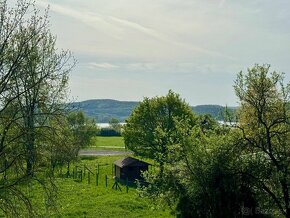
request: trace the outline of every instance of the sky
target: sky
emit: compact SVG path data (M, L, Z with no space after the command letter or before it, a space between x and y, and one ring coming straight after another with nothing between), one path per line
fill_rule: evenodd
M235 96L233 86L237 73L241 71L245 71L256 64L271 64L271 69L280 72L285 72L287 82L290 77L290 1L284 0L147 0L37 0L36 4L43 9L49 5L51 32L57 36L57 47L70 50L77 60L77 64L70 74L70 96L77 101L93 99L141 100L145 97L165 95L169 89L180 94L190 105L209 104L216 104L233 106L238 105L238 100Z

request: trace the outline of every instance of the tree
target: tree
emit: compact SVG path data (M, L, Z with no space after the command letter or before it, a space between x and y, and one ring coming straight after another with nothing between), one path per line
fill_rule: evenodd
M52 123L49 125L53 126L54 132L54 136L48 143L50 146L49 152L52 171L54 171L55 167L59 166L61 167L65 165L67 166L67 176L70 172L70 163L76 160L78 156L79 150L84 147L88 146L94 142L92 139L96 134L98 129L94 120L87 117L81 112L71 112L61 119L56 119L49 121Z
M52 117L61 116L64 114L62 101L64 100L70 66L66 66L66 63L71 56L66 52L60 54L56 54L55 41L54 37L50 34L41 26L34 26L33 29L25 29L20 31L15 37L19 40L26 40L27 34L30 38L30 43L27 47L27 52L26 57L22 62L18 71L13 76L11 80L15 83L6 97L7 98L18 96L15 100L11 101L14 107L18 108L21 119L19 119L18 124L26 134L25 133L24 145L26 152L26 171L27 175L33 174L33 166L37 156L37 151L36 146L41 147L41 131L50 127L48 122ZM24 94L20 94L25 90Z
M245 153L244 160L249 168L257 170L248 171L247 176L252 179L258 194L268 196L265 198L271 200L264 203L266 208L275 206L285 217L290 217L290 203L289 199L290 177L290 127L289 122L290 108L289 104L290 96L290 84L285 85L283 79L283 75L276 72L270 72L270 65L255 65L253 68L249 69L247 74L240 72L237 78L234 86L236 94L240 100L241 104L239 112L239 123L238 127L241 131Z
M216 129L218 125L218 123L212 116L208 114L203 114L205 115L199 115L198 118L198 124L203 132L205 133L205 132Z
M0 112L0 150L1 164L0 173L9 176L4 176L0 181L0 193L3 203L1 209L6 213L11 213L15 216L18 216L18 209L15 205L23 203L30 212L32 212L31 202L27 196L19 187L19 185L32 179L38 180L41 184L45 184L40 175L35 175L43 166L43 155L47 153L47 141L53 139L53 134L47 134L53 132L49 121L53 118L60 117L64 115L63 107L62 103L65 97L68 74L74 64L71 60L71 56L69 52L58 52L55 46L55 37L51 35L47 18L47 12L41 17L34 4L29 1L19 0L14 8L9 8L6 1L0 1L0 103L1 107ZM19 201L11 200L15 198Z
M162 97L146 98L136 107L130 116L126 121L123 134L125 143L128 149L132 150L137 155L155 160L160 165L160 174L162 174L165 163L170 163L169 154L169 147L174 144L178 143L179 139L176 135L176 122L185 120L193 127L197 122L197 120L188 104L183 101L178 94L176 94L170 90L167 95Z
M232 129L224 126L219 126L214 123L211 125L204 125L206 116L199 117L200 123L194 127L183 121L176 124L176 133L179 138L179 142L170 148L170 159L174 160L174 164L166 164L162 177L153 172L147 173L144 176L149 185L139 187L141 194L155 200L160 200L168 204L173 211L181 218L202 217L239 217L243 207L255 208L257 204L255 196L250 188L246 177L242 177L240 171L241 167L240 156L241 152L236 145L235 134L232 134Z
M97 133L98 129L95 120L88 117L82 112L72 112L67 115L67 120L69 128L73 135L75 143L77 143L79 148L83 148L87 146L89 146L93 143L92 139Z
M121 131L122 125L121 125L119 120L116 118L112 118L109 122L110 128L114 130L117 134L121 135Z

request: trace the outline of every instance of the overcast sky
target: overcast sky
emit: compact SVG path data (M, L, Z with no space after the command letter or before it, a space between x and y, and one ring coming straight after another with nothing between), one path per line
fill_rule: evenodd
M71 72L70 81L71 95L78 101L90 99L108 98L120 100L142 100L145 95L149 97L166 94L170 88L181 95L190 105L207 104L238 105L232 85L237 73L241 70L245 71L256 63L271 63L272 69L286 73L286 80L289 81L290 75L290 4L289 0L191 0L78 0L37 0L38 6L43 8L50 4L50 12L51 30L57 37L57 47L71 50L78 61L77 67Z

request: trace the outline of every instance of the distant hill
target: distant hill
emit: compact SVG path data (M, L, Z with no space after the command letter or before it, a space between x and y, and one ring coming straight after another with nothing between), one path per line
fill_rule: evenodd
M132 111L139 103L140 102L128 101L120 101L109 99L97 99L95 100L89 100L80 102L76 102L71 104L75 109L83 111L84 113L90 117L94 118L99 123L107 123L112 118L116 118L120 120L120 122L124 122L127 117L129 116Z
M130 115L132 111L139 103L135 101L121 101L109 99L97 99L93 100L89 100L80 102L74 102L69 105L76 110L82 111L88 116L95 119L99 123L107 123L112 118L116 118L120 120L120 122L124 122L126 118ZM192 109L196 114L209 114L220 121L221 117L221 112L224 112L225 107L218 105L200 105L196 106L193 106ZM236 109L230 106L230 110L233 111Z
M215 118L215 119L219 120L223 120L223 115L222 115L225 110L225 108L224 106L216 105L197 105L192 107L192 111L199 115L204 114L209 114ZM229 107L227 108L229 112L233 112L238 108L234 107Z

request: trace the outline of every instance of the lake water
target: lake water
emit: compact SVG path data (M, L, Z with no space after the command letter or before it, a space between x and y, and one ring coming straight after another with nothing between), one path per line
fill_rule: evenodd
M108 123L97 123L97 126L100 128L106 128L110 127L110 124ZM120 123L121 125L125 125L125 123Z
M229 123L231 122L218 121L220 125L221 125L236 126L237 124L238 123L234 122ZM110 127L110 124L108 123L97 123L97 126L100 128L106 128ZM127 123L120 123L121 125L125 125Z

